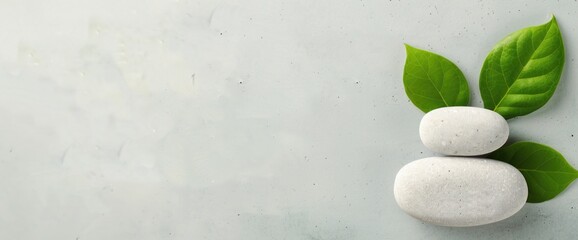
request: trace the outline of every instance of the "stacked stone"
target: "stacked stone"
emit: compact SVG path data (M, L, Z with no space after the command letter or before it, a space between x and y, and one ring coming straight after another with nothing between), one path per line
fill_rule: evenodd
M499 221L511 216L521 209L527 200L528 190L526 182L522 174L515 168L508 164L494 160L470 156L477 156L493 152L499 148L507 141L509 134L508 124L502 116L493 111L481 108L471 107L447 107L433 110L426 114L421 121L419 130L421 140L426 147L433 151L448 156L442 157L430 157L414 161L404 166L397 174L394 186L394 196L401 209L412 216L429 223L445 226L473 226L486 224Z

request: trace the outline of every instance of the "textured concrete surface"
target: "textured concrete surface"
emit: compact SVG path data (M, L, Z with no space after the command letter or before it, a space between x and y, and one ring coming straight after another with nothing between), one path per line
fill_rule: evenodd
M552 146L565 155L571 164L578 167L577 78L578 3L571 1L392 1L373 0L313 1L246 0L163 1L5 0L0 2L0 125L0 239L308 239L458 239L479 237L498 239L575 239L575 224L578 220L578 184L574 183L556 199L542 204L528 204L517 214L503 222L464 230L427 225L405 214L396 204L392 193L395 174L406 162L434 155L421 144L417 127L423 114L408 101L401 84L405 52L403 43L437 52L457 63L469 81L474 105L481 106L477 81L482 62L494 44L507 34L523 27L544 23L555 13L565 39L567 63L557 92L545 107L530 115L510 120L511 139L535 141Z

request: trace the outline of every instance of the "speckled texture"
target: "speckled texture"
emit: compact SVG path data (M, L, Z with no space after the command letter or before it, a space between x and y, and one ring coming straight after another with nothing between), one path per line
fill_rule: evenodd
M546 106L529 115L510 120L511 139L534 141L556 147L573 166L578 166L578 60L578 2L533 0L432 1L236 0L97 0L8 0L0 1L0 171L0 240L42 239L55 240L270 240L274 239L325 240L454 239L575 239L578 216L578 183L574 184L552 201L541 204L528 204L516 215L498 223L472 228L450 228L421 223L399 209L392 194L397 170L412 160L432 155L419 140L418 125L424 114L411 103L404 92L402 78L406 54L403 43L438 53L456 63L469 81L472 105L482 106L477 83L482 62L495 43L518 28L545 23L555 13L565 39L566 63L558 88Z
M431 157L418 160L405 165L398 173L395 180L394 189L395 198L399 206L410 215L429 223L445 226L476 226L496 222L512 216L522 208L527 198L528 191L526 183L521 173L513 167L505 163L493 160L480 158L446 157Z
M509 129L508 124L504 118L495 112L486 109L474 107L447 107L433 110L426 114L421 120L419 129L420 137L424 145L433 151L447 155L470 156L480 155L489 153L501 147L506 141L509 135Z

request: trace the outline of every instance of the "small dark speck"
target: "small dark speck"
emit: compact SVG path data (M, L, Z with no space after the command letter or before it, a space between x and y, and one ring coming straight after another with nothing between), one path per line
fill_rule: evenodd
M222 31L220 34L221 35L223 35Z
M422 152L419 153L422 154L423 154L423 150Z
M573 133L572 135L571 133L571 137L574 137Z
M243 84L243 81L239 81L239 84Z
M572 209L574 209L573 205L571 208Z
M238 216L240 216L239 212L237 215Z
M448 172L451 172L451 170L448 170Z
M355 84L359 84L359 81L356 81Z

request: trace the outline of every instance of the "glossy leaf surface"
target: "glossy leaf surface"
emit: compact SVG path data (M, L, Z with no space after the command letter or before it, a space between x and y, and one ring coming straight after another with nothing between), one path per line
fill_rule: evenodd
M528 185L529 194L527 201L532 203L543 202L553 198L563 191L571 183L578 177L578 171L572 167L560 153L550 147L541 144L530 142L518 142L502 148L490 154L488 158L499 160L510 164L517 168L524 176Z
M480 75L479 87L485 108L496 111L507 119L528 114L542 107L553 95L561 76L565 60L563 40L556 20L554 16L548 23L538 26L526 28L513 33L499 42L489 54L485 60Z
M405 63L403 79L405 91L407 95L414 105L424 112L428 112L434 109L449 106L466 106L469 102L469 91L468 84L463 74L455 64L440 55L406 45L407 58Z

